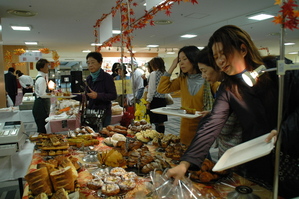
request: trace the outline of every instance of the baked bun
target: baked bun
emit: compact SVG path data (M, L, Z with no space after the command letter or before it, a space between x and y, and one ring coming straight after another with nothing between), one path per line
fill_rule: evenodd
M116 184L104 184L101 189L102 193L106 195L107 196L112 196L118 194L120 191L120 189L118 185Z
M89 189L96 190L100 189L104 184L104 183L101 179L97 178L96 178L94 179L93 179L87 183L87 186Z
M121 190L126 191L128 191L134 189L136 186L136 184L134 180L126 180L122 181L118 184Z
M123 180L135 180L135 179L137 176L138 175L134 172L127 172L121 176Z
M117 176L107 175L106 177L105 175L104 181L105 183L110 184L115 184L113 183L117 184L121 181L121 177Z
M120 167L116 167L111 169L110 174L116 176L121 176L125 174L126 173L125 169L124 169Z

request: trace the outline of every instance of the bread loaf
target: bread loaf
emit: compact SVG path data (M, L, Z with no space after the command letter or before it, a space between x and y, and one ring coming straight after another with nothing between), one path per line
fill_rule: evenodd
M36 196L42 193L51 194L53 189L51 183L47 167L43 167L41 168L36 170L30 173L29 173L24 177L25 179L28 183L33 195Z
M61 163L61 164L64 168L69 166L71 167L73 179L77 179L78 175L78 173L75 167L72 162L69 158L66 158L62 160Z
M73 178L73 174L72 170L70 166L68 166L66 167L56 171L51 172L50 175L51 180L55 191L60 190L58 189L63 188L66 190L70 191L74 191L75 186L74 183L75 179Z

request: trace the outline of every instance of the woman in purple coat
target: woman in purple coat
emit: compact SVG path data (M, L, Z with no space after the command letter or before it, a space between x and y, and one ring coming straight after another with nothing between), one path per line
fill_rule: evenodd
M111 101L115 100L117 97L116 89L113 78L110 74L107 73L101 68L103 59L102 54L98 52L90 52L86 57L86 61L90 74L86 79L87 87L86 85L87 99L88 103L87 108L91 110L103 112L104 114L102 118L102 126L105 127L111 123L111 118L112 114L111 107ZM96 127L90 126L94 128Z

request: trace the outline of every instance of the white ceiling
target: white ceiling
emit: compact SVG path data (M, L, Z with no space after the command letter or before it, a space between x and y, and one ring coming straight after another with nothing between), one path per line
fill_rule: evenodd
M171 20L173 23L169 25L158 25L152 26L148 25L142 29L138 29L133 32L133 50L139 52L157 52L158 49L153 49L146 48L146 44L158 44L160 47L158 52L160 56L164 56L166 47L168 51L175 50L187 45L205 46L209 38L214 31L224 25L231 24L239 26L247 31L251 36L258 48L268 48L270 54L279 55L280 25L273 24L272 19L259 22L247 19L246 16L263 11L269 14L278 15L280 8L278 5L274 5L274 0L197 0L199 4L193 4L190 2L182 1L180 4L174 3L169 17L162 11L155 16L153 20ZM116 1L110 0L0 0L0 13L2 28L2 33L3 45L24 45L24 41L39 41L39 46L30 46L29 49L48 48L51 50L56 50L60 57L60 61L72 59L84 59L86 55L82 50L95 50L90 44L96 40L93 34L95 22L103 15L110 12L112 7L116 5ZM294 31L286 30L285 41L297 43L294 45L285 47L285 53L299 51L299 30L295 29ZM31 17L21 17L12 15L5 12L10 9L25 10L39 13L35 16ZM146 0L132 0L140 5L132 7L135 13L135 18L137 19L144 15L145 11L143 4ZM9 25L31 25L33 29L29 32L25 32L13 31ZM113 19L113 29L120 29L119 22L120 17L118 13ZM179 36L187 33L199 35L192 39L184 39ZM110 51L116 51L119 44L114 44ZM110 50L103 48L102 52Z

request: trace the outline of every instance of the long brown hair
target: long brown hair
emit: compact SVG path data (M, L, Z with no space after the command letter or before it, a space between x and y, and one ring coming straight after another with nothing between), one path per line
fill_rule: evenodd
M218 42L223 44L223 52L227 59L233 54L234 50L241 51L241 46L243 43L248 53L244 56L247 71L252 71L258 67L263 64L262 58L257 48L253 42L250 36L247 32L236 26L232 25L227 25L220 28L213 33L209 40L208 46L209 50L209 56L213 65L217 66L215 61L213 57L212 46ZM226 88L233 92L236 96L241 97L241 92L238 87L238 83L232 78L227 74L223 73L223 80L226 86Z

